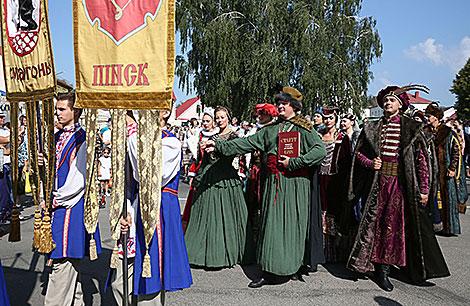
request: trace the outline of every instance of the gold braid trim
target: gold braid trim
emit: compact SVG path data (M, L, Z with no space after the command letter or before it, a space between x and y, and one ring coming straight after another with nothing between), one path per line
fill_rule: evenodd
M288 121L292 123L309 131L312 131L314 127L312 123L307 120L306 118L299 114L297 114L297 115L290 119L286 120L279 118L275 121L269 122L271 123L266 124L266 126L279 124L280 123L284 121Z
M175 61L175 1L171 0L168 0L168 17L167 48L167 80L168 84L167 91L171 93L174 81ZM167 101L170 105L171 109L171 96Z
M305 129L309 131L312 131L314 127L312 123L307 120L306 118L299 114L292 118L293 119L287 120L294 124Z
M49 99L42 102L42 127L44 144L44 148L43 152L45 164L43 168L45 172L44 175L44 182L45 190L44 199L46 208L41 226L41 242L38 251L42 253L49 253L53 251L55 247L52 237L52 229L50 213L49 213L52 200L52 192L55 175L55 161L56 157L55 152L54 116L54 103L52 99Z
M98 131L97 128L97 121L98 113L97 109L86 109L85 123L87 154L87 174L86 187L84 211L84 224L87 231L91 236L90 245L90 260L95 260L98 258L96 246L96 242L93 237L97 227L99 214L99 205L98 200L96 174L95 170L97 167L97 157L95 145L95 138Z
M39 248L41 239L41 215L39 205L39 194L40 190L39 183L39 170L37 162L37 155L36 116L36 103L26 103L26 109L28 132L29 163L30 167L30 180L34 202L37 207L35 214L34 230L34 234L33 243L34 248Z
M162 259L162 240L161 217L160 211L161 205L161 174L162 164L161 135L159 111L151 110L139 111L138 139L137 144L138 157L139 189L139 202L146 245L146 254L144 258L142 276L146 278L151 277L151 263L148 251L149 246L156 229L159 249L159 262L161 267Z
M17 206L16 206L18 198L18 181L19 177L18 160L18 121L19 107L18 103L13 103L12 101L10 108L11 135L10 144L11 152L10 150L11 164L11 176L12 190L14 199L14 203L13 207L9 232L9 242L17 242L21 240L21 234L20 227L19 214Z
M126 154L125 149L126 133L125 114L125 110L118 110L112 109L111 113L113 125L112 134L112 152L111 156L112 160L112 179L113 185L111 197L109 217L111 235L113 240L119 240L120 236L120 228L119 224L122 212L122 206L124 202L125 167L125 160Z
M116 109L126 110L130 108L133 109L171 109L172 90L170 89L166 92L138 92L134 93L124 92L82 92L77 89L77 107L87 108Z
M51 99L42 102L43 108L43 125L44 137L43 137L45 145L44 148L44 157L48 167L44 167L46 172L45 175L46 195L44 195L46 206L48 209L52 201L52 192L55 179L55 173L56 151L54 127L54 117L55 113L54 106L54 101Z

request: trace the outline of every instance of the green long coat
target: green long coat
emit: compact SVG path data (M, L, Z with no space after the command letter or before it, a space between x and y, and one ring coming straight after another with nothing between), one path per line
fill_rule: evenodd
M308 257L309 249L309 242L311 202L312 175L301 177L288 177L281 174L268 173L265 181L265 185L260 212L260 230L257 249L257 261L263 270L278 275L290 275L296 273ZM223 142L216 142L215 148L216 152L228 156L236 154L243 154L259 150L269 155L278 155L278 139L279 127L283 130L287 130L293 125L290 131L300 131L300 156L296 158L291 158L289 164L289 171L297 170L303 168L310 168L321 163L327 152L319 136L310 124L299 115L290 120L277 122L266 126L252 136Z

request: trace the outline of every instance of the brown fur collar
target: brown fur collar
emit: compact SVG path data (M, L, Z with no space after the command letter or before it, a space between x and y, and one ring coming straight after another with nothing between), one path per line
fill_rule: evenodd
M309 131L312 131L314 127L312 123L308 122L308 121L306 118L299 114L288 120L285 120L281 118L278 118L277 120L267 124L268 125L265 126L270 125L278 124L284 121L288 121L292 123Z
M436 146L442 146L445 142L448 137L451 133L452 129L449 127L443 124L442 124L438 127L436 141Z

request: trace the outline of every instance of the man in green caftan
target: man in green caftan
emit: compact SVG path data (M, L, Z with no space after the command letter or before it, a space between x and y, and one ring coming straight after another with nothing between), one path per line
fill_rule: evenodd
M299 114L302 107L301 101L302 95L296 90L290 87L286 87L275 97L279 112L279 119L263 128L254 135L244 138L221 142L208 141L205 148L209 152L214 151L219 154L228 156L236 154L243 154L259 150L265 152L268 156L266 166L267 174L260 212L260 230L257 249L257 262L263 271L263 277L250 283L248 287L257 288L269 283L268 275L291 276L296 274L309 257L309 249L310 218L311 210L318 210L318 202L316 207L312 208L312 182L314 167L321 163L326 154L324 146L312 124ZM278 154L278 133L298 131L300 136L300 150L299 157L291 158ZM320 227L322 223L318 222L316 226ZM319 227L315 232L322 232Z

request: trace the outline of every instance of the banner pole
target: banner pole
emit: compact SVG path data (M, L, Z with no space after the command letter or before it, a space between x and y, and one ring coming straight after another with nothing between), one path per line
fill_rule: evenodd
M123 306L129 306L129 301L128 296L129 298L128 275L128 264L127 243L128 235L130 228L128 230L123 236L123 247L122 245L123 253L123 267L122 265L123 273ZM123 218L127 221L127 183L130 182L130 172L129 157L127 153L127 138L125 144L125 150L126 154L125 163L125 171L124 194L124 201L122 211Z

